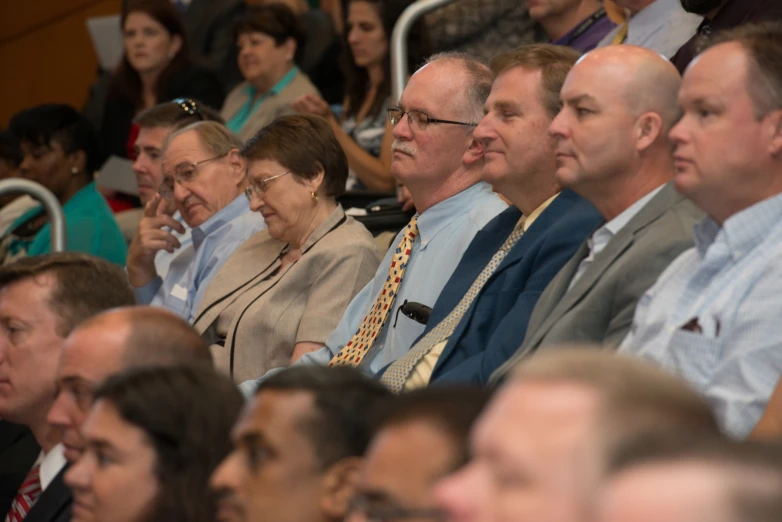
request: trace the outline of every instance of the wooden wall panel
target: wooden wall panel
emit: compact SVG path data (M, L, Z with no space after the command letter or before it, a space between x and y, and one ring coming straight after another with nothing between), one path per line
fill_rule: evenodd
M119 13L121 0L0 0L0 126L6 127L9 118L18 110L35 105L48 102L69 103L80 109L86 100L89 86L96 79L97 61L85 24L87 18Z

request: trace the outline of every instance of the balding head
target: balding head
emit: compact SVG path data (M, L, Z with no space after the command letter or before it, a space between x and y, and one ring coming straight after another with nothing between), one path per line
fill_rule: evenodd
M212 362L211 354L204 341L187 323L172 313L154 307L128 307L114 309L95 316L79 325L65 340L57 374L58 394L47 418L48 422L62 430L66 458L73 462L82 452L84 445L80 432L81 426L92 402L92 391L108 377L129 368L148 366L166 366L191 362Z
M668 133L679 118L677 98L681 79L676 69L661 55L639 47L623 45L598 49L585 55L570 71L561 92L564 108L550 125L550 133L558 142L557 179L563 186L571 188L592 202L608 221L654 188L670 180L674 171Z

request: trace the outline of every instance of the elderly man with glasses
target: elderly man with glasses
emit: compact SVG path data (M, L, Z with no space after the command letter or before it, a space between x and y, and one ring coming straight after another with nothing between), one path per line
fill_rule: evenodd
M129 280L135 290L137 303L165 307L190 322L210 281L233 252L252 235L265 227L262 215L251 211L244 193L246 186L246 164L238 152L244 144L225 127L217 122L201 121L174 132L165 140L162 150L162 184L146 205L139 229L129 249L127 268ZM176 252L164 277L156 270L155 258L159 251ZM185 224L191 228L192 243L183 247L175 233L184 234L184 225L172 216L175 207Z

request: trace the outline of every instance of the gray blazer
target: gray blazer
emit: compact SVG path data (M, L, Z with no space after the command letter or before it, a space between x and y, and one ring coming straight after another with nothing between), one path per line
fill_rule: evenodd
M284 242L271 238L266 229L255 234L230 256L210 284L195 316L194 328L210 342L216 367L232 376L237 383L256 378L272 368L289 366L296 342L324 343L337 325L351 300L373 277L381 259L371 235L362 224L345 215L339 206L311 235L303 246L301 257L294 263L281 269L281 256L288 247Z
M513 357L491 375L491 383L502 377L518 362L546 346L565 344L602 344L616 349L629 331L637 302L669 264L680 254L694 245L692 227L705 216L697 207L674 190L670 182L657 194L631 219L596 257L569 292L568 288L580 263L590 253L586 241L545 289L532 312L524 341Z
M299 72L288 85L277 94L272 94L260 104L247 120L245 124L236 135L245 142L276 118L283 115L290 114L294 112L290 106L291 102L305 94L315 94L320 96L319 92L304 73ZM246 91L250 83L245 81L233 88L227 96L220 114L226 122L232 119L248 101L249 96Z

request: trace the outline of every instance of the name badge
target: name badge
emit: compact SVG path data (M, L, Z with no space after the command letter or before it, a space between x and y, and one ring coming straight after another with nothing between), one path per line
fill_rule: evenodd
M187 299L188 293L187 289L177 284L176 283L171 291L172 296L183 301Z

